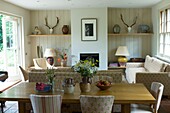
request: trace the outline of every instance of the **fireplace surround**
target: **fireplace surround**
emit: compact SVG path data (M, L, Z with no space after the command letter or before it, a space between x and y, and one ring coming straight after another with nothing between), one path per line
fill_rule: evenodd
M99 60L100 62L99 57L99 53L80 53L80 60L85 60L89 58L93 58L95 61L98 60L97 65L95 66L99 67Z

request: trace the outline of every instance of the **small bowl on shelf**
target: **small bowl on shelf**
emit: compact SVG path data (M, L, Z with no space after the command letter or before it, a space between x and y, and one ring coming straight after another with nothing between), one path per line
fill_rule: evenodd
M106 80L101 80L97 82L96 81L96 86L101 90L106 90L110 88L111 86L112 88L112 83Z

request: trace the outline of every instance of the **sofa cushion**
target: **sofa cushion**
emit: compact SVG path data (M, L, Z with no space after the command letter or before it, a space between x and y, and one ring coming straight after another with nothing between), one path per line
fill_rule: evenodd
M136 73L139 72L146 72L145 68L141 67L137 68L126 68L126 78L129 84L130 83L136 83Z
M145 61L144 66L147 71L149 70L150 66L151 62L152 63L153 60L148 54L145 59Z
M163 72L164 70L164 68L165 64L160 60L153 57L150 57L148 54L146 57L145 64L144 65L148 72Z

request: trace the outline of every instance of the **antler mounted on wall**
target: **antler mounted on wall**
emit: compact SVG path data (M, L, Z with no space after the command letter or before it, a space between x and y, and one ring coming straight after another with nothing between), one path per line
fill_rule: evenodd
M47 26L49 28L50 32L50 34L52 34L55 27L57 27L57 26L59 22L59 18L57 17L56 16L57 21L55 25L56 26L51 27L48 25L47 16L45 19L45 24L46 22L45 26Z
M130 25L126 24L124 20L123 21L123 17L121 13L120 17L121 15L121 19L123 23L127 26L128 30L128 32L131 32L132 25L133 27L135 25L137 20L137 15L135 18L134 23L129 26Z

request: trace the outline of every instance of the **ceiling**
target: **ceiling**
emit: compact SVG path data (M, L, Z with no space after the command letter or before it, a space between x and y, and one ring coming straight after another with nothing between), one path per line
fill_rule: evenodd
M30 10L47 10L64 9L81 8L99 8L106 7L123 8L138 8L151 7L161 1L162 0L3 0L5 1Z

